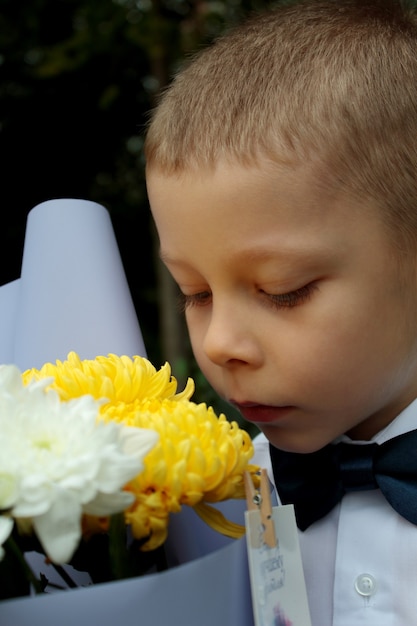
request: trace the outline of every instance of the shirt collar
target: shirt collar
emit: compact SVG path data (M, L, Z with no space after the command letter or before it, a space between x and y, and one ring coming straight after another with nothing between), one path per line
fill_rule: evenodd
M334 443L345 442L359 444L366 444L373 442L380 444L397 436L413 430L417 429L417 398L409 405L390 423L386 427L380 431L369 441L353 440L346 435L343 435L337 439Z

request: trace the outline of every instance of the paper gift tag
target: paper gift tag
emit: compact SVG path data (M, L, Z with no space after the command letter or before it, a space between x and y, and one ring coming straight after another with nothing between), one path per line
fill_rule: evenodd
M275 532L276 544L272 546L265 542L265 527L262 521L260 510L250 510L245 512L245 519L249 566L255 626L311 626L311 622L309 610L294 510L292 505L273 506L271 510L271 516Z

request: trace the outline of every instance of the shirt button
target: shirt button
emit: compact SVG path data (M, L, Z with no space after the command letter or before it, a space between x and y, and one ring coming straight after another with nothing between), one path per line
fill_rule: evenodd
M355 581L354 587L358 594L365 597L370 597L376 592L377 584L375 579L372 575L364 573L358 576Z

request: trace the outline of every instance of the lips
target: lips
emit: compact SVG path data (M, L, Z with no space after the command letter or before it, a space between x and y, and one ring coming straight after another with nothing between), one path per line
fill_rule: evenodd
M255 424L261 424L277 422L287 416L292 411L294 407L290 406L271 406L247 402L241 403L232 401L232 402L246 420Z

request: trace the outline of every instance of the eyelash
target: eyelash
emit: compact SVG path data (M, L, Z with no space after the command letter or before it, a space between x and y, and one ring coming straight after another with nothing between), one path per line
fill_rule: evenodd
M300 288L290 292L282 294L265 294L268 298L273 306L279 309L293 308L302 304L310 299L313 293L318 287L316 283L312 282Z
M178 305L181 312L185 312L189 308L196 306L204 306L211 295L209 292L202 292L190 295L186 295L181 292L178 295Z
M278 309L286 309L293 308L309 300L313 292L319 287L313 282L293 291L281 294L270 294L262 290L259 291L267 298L269 304ZM211 297L210 291L187 295L180 292L178 299L179 307L182 312L186 311L188 308L196 306L204 306Z

